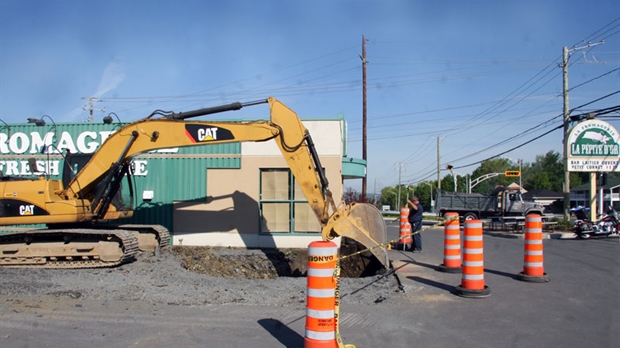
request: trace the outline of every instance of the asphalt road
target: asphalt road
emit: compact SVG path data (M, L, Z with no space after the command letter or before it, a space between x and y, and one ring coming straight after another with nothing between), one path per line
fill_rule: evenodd
M443 260L443 229L432 229L423 232L423 252L419 254L390 250L390 256L405 291L377 304L356 307L342 306L340 331L345 343L363 347L563 347L620 347L620 238L582 240L544 239L544 265L551 282L531 283L517 280L516 275L523 270L523 239L484 236L485 268L485 282L492 294L485 298L464 298L455 294L455 287L460 284L461 274L442 273L435 269ZM303 347L305 305L269 306L239 304L193 307L164 305L156 306L133 302L105 302L64 299L43 302L32 299L9 300L0 296L0 347L76 347L199 347L203 348L250 347ZM397 225L389 225L389 236L395 238L398 234Z

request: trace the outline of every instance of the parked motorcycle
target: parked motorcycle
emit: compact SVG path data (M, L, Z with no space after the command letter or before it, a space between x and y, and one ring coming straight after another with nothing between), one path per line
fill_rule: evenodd
M574 213L577 218L574 223L573 227L573 231L579 239L585 239L597 236L607 236L619 233L620 229L620 219L617 212L616 212L611 205L604 215L600 216L600 219L596 221L590 221L586 214L586 209L582 207L579 207L573 210Z

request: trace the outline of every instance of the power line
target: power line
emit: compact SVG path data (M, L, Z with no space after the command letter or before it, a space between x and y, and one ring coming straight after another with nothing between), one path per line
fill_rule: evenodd
M582 86L592 82L599 79L616 71L620 70L620 68L616 68L606 73L600 75L584 82L573 87L568 90L569 91L571 91Z
M527 81L514 90L505 97L499 101L494 105L488 108L470 120L468 120L454 127L447 130L446 133L453 132L457 130L463 132L464 126L476 120L481 120L484 116L488 115L493 111L499 108L500 106L505 104L514 99L520 90L525 90L539 81L543 78L550 74L553 70L548 69L556 64L555 61L546 66L545 68L536 74ZM537 79L536 78L547 70L549 70L547 73ZM496 117L498 114L495 115L491 117ZM535 78L536 80L532 82Z
M512 139L516 138L518 136L528 132L526 131L515 136L504 140L499 143L478 151L476 153L460 158L459 160L466 158L485 151L490 149L496 146L507 142ZM574 89L582 86L592 82L602 77L620 69L614 69L614 70L596 77L572 88ZM618 93L619 92L614 92L602 97L588 103L580 106L577 108L570 110L573 111L579 108L583 107L601 100ZM536 128L548 122L550 122L546 121L530 129L531 130ZM562 116L562 114L553 118L552 120Z
M613 92L589 102L581 105L575 108L571 109L569 113L580 109L584 107L592 104L605 99L612 96L617 94L620 93L620 90Z
M525 142L510 149L488 158L477 162L454 168L457 169L462 168L481 163L485 161L502 155L515 150L521 147L545 136L558 129L563 128L563 124L556 127L536 137ZM620 110L620 106L617 106L609 108L600 110L593 113L597 114L600 112L605 114L607 113L614 112ZM620 93L620 91L618 91L605 96L608 97L615 94ZM580 108L588 104L595 102L596 101L592 101L592 102L582 105L577 108L572 110ZM557 117L563 116L562 114Z
M493 156L487 158L483 160L472 163L466 165L455 167L454 168L454 169L458 169L468 167L473 165L482 163L483 162L500 156L515 150L528 144L549 134L559 129L563 128L563 125L560 125L536 137L525 142L510 149Z
M540 72L499 102L466 122L461 123L458 127L452 128L456 131L459 127L469 129L469 127L462 127L468 124L468 123L477 119L481 119L491 112L506 104L515 98L512 94L521 89L527 90L535 85L547 76L553 71L551 67L556 65L561 57L561 55ZM529 143L547 135L558 129L564 127L562 126L554 128L538 136L499 154L489 158L494 158L515 150ZM605 35L615 28L615 25L613 28L605 30L608 27L619 20L620 18L617 18L605 26L589 36L595 38ZM579 88L618 70L619 69L614 69L614 70L586 81L572 88L573 90ZM560 115L552 118L525 131L519 134L526 134L555 120L564 115ZM614 92L573 109L571 111L579 109L608 97L617 93L618 92ZM427 174L427 176L420 180L427 180L438 172L435 171ZM530 84L529 83L539 75L544 73L547 70L551 70ZM519 103L521 101L518 101L511 106L506 106L508 107L501 111L504 112ZM571 61L571 65L577 63L581 57L580 57ZM479 152L488 150L496 146L494 145ZM615 34L618 32L614 32L605 37L605 38ZM513 139L520 135L515 135L509 139ZM466 156L459 159L461 160L470 156ZM497 114L491 117L496 117L499 115ZM481 163L482 161L474 163L474 164ZM551 80L547 80L546 85ZM472 163L466 166L474 165ZM505 99L506 102L502 104ZM498 144L504 143L503 141Z
M556 64L557 60L556 59L540 72L522 85L497 104L479 114L479 116L465 122L447 131L454 131L459 130L456 134L465 130L463 126L477 119L481 119L482 117L499 108L499 106L506 103L509 101L514 99L514 97L510 98L509 97L520 89L525 86L537 76ZM489 118L485 118L486 121L510 109L523 100L523 97L522 99ZM542 76L525 88L531 87L550 74L553 70L549 70L544 76ZM585 82L577 86L573 87L573 89L580 87L606 75L607 74L602 75ZM601 31L608 26L615 22L619 20L620 18L617 18L605 26L594 33L594 34L589 35L595 37L596 34ZM532 94L538 90L551 81L552 79L548 80L534 91L529 94ZM481 125L483 121L480 122L471 126L473 127ZM580 59L576 59L570 64L574 64ZM615 69L611 72L618 70L619 69ZM504 103L504 99L506 102Z
M559 126L557 126L548 131L537 136L527 141L495 155L486 158L482 160L464 165L454 167L454 169L460 169L469 167L473 165L480 164L488 160L499 157L515 150L543 137L548 135L557 130L563 128L563 123ZM594 111L595 114L600 115L605 115L609 113L620 111L620 105ZM570 111L576 110L619 93L619 90L587 103L581 105ZM437 171L427 172L422 174L423 178L417 180L412 180L407 182L421 182L427 180L438 172ZM468 155L452 161L450 161L450 164L472 156ZM550 122L564 115L561 114L545 122ZM611 118L616 116L607 116ZM492 146L486 149L494 147Z
M603 33L600 34L598 33L604 30L615 22L616 22L620 21L620 17L617 17L602 27L582 40L574 44L573 47L581 43L584 43L588 41L599 40L600 37L604 34L610 30L610 29L607 30ZM616 25L614 28L619 26L620 24Z

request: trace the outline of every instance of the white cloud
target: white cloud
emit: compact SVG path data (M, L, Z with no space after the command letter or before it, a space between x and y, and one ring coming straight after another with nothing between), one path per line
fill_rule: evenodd
M114 57L111 62L109 62L104 71L101 80L96 92L91 96L97 97L101 97L110 91L114 89L124 80L126 76L125 72L125 68L122 60L117 57Z

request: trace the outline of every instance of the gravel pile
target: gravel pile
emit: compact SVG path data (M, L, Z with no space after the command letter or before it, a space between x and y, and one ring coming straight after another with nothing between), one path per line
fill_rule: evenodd
M269 253L260 250L171 247L156 253L142 253L135 262L112 268L63 270L53 269L18 269L0 268L0 296L11 299L23 296L78 298L105 301L142 301L147 303L192 306L215 304L238 303L269 305L304 304L306 300L306 278L302 275L305 271L301 265L306 259L303 253L292 251ZM341 299L343 303L358 304L370 304L384 301L398 293L398 279L390 273L359 278L341 278Z

